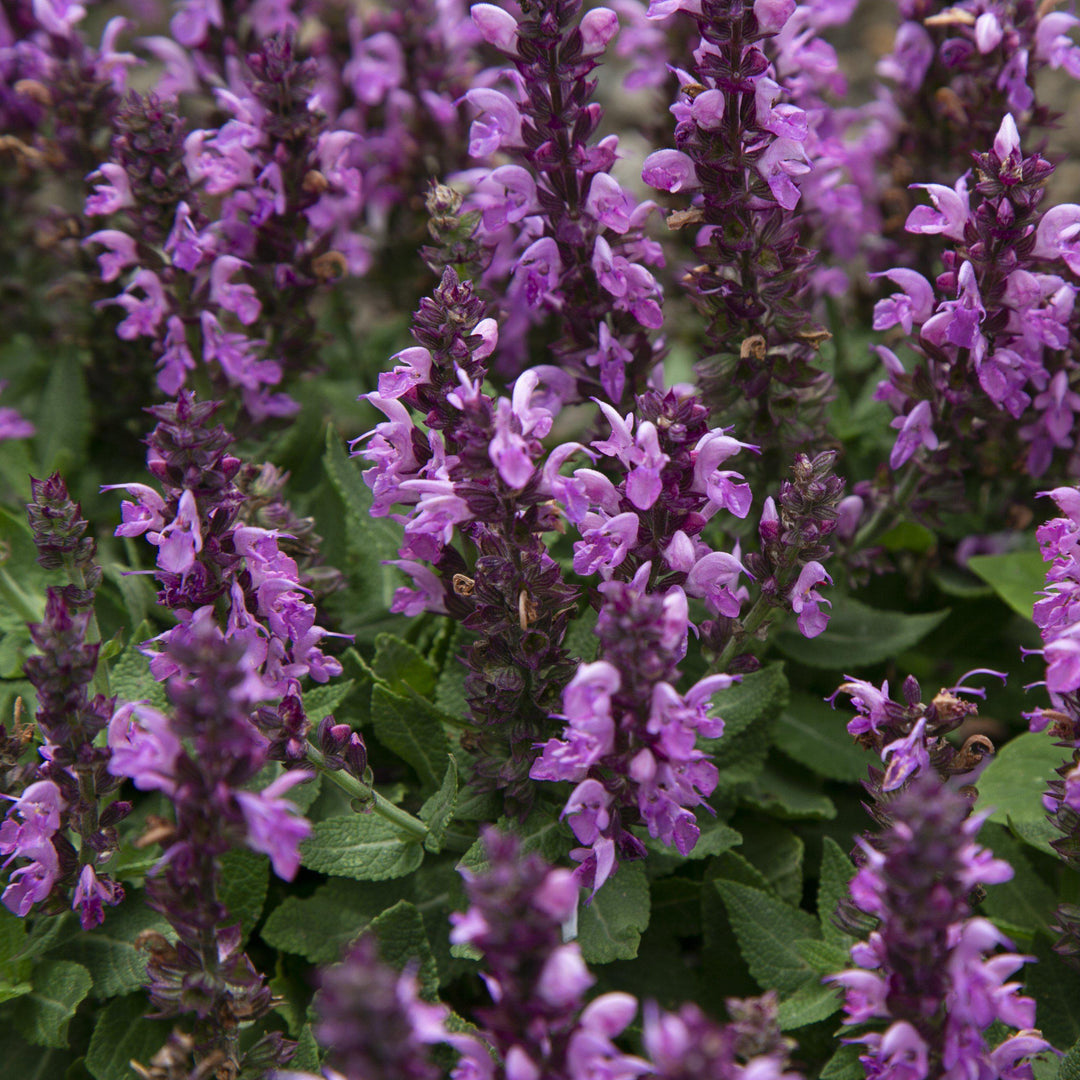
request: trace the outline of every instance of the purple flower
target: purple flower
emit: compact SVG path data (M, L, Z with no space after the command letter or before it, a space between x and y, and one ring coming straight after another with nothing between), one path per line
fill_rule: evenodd
M680 151L669 149L652 152L645 160L642 171L642 180L653 187L674 193L685 190L693 190L700 186L692 159Z
M819 562L811 561L804 565L792 591L790 599L792 609L798 617L797 621L800 632L807 638L813 638L825 630L828 623L828 616L818 608L822 602L831 606L831 602L821 596L816 590L815 586L824 583L832 584L832 579Z
M248 828L247 844L252 849L269 855L275 872L280 878L292 881L300 865L299 844L310 834L311 828L294 803L279 797L297 784L310 779L310 774L293 770L284 774L258 793L240 792L236 795Z
M894 469L899 468L910 459L921 445L932 451L938 447L938 439L931 427L933 417L930 402L920 400L906 417L898 417L891 422L892 427L899 429L900 433L890 456L890 467Z

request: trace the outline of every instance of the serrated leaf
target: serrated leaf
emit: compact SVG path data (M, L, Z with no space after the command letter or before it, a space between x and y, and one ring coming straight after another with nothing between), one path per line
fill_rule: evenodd
M590 606L571 621L563 642L563 646L571 658L585 663L594 661L597 654L599 643L595 630L598 613Z
M787 1031L807 1026L825 1019L837 1012L842 1007L842 998L837 988L811 981L801 986L792 996L782 1001L779 1006L778 1019L781 1031Z
M297 1040L296 1051L289 1063L290 1069L312 1073L317 1073L321 1063L321 1059L319 1047L309 1024L304 1026Z
M139 893L129 897L116 909L106 909L106 922L90 931L80 933L64 945L64 956L84 966L93 978L92 997L109 998L139 990L146 982L147 953L136 948L135 941L139 934L148 930L154 930L171 939L176 936L163 916L147 907L143 896Z
M822 940L805 938L796 940L793 944L796 950L818 974L827 975L839 973L850 966L850 951L841 945Z
M853 939L833 923L833 916L839 904L848 894L850 881L855 872L855 867L837 843L830 837L824 837L817 898L817 909L823 938L827 942L846 947Z
M1080 1041L1077 1041L1061 1059L1056 1080L1080 1080Z
M719 880L715 884L723 900L743 957L751 973L763 989L774 988L785 994L792 993L816 975L793 945L799 938L814 938L819 936L817 920L808 914L758 890L731 881Z
M369 929L378 938L380 958L400 970L411 962L419 961L419 966L416 973L422 995L430 1000L437 997L439 981L437 964L428 939L421 914L414 904L403 900L389 908L372 921Z
M218 897L228 910L230 924L240 923L245 941L259 920L269 887L270 862L267 856L244 848L237 848L223 854L221 861L222 871Z
M90 992L92 985L91 975L83 965L67 960L47 959L35 967L33 974L33 991L16 1001L14 1008L21 1034L37 1046L60 1048L68 1046L67 1029L78 1006Z
M695 845L685 857L691 860L703 859L720 855L742 843L743 837L739 832L725 824L717 821L703 814L697 819L701 830L700 835Z
M537 851L548 863L555 863L563 859L570 845L567 841L569 834L567 827L547 807L535 807L524 822L504 817L497 818L496 827L500 832L512 832L520 838L522 855ZM458 866L475 874L484 872L489 866L483 841L478 839L465 853L459 862Z
M429 700L435 689L437 674L435 667L410 644L390 634L381 634L376 637L376 652L372 667L377 676L384 681L388 689L396 693L403 694L409 689Z
M302 866L328 874L367 881L380 881L404 876L417 868L423 860L422 846L405 838L394 826L374 814L350 814L336 816L315 823L311 834L300 846Z
M763 818L759 815L740 815L739 823L744 839L741 852L749 862L759 870L773 891L783 900L797 906L801 900L803 889L804 842L788 828L778 822Z
M729 736L745 729L757 721L769 720L776 716L787 703L789 690L783 662L773 662L757 671L743 676L741 681L713 695L711 706L711 714L724 718L725 730L719 740L703 740L714 743L716 751L722 753L722 744Z
M85 1059L86 1068L96 1080L134 1080L136 1074L130 1064L133 1060L145 1066L164 1043L172 1027L171 1021L145 1019L150 1007L144 994L134 994L111 1001L97 1019Z
M428 825L429 832L425 840L425 847L430 851L438 853L447 828L453 818L458 796L458 772L456 760L451 754L441 788L424 803L419 812L420 819Z
M317 725L325 715L333 714L352 691L356 682L350 679L335 681L303 691L303 708L313 724Z
M834 598L828 627L824 633L812 639L806 639L794 629L785 627L774 638L779 651L799 663L836 672L850 672L860 667L885 661L914 646L945 620L950 613L949 609L923 614L912 614L874 609L852 598L839 595Z
M583 957L587 963L601 964L636 958L642 934L648 926L650 914L650 894L644 866L641 862L622 863L617 873L606 882L587 905L579 911L578 939Z
M1029 621L1033 621L1033 606L1039 592L1045 588L1047 565L1037 551L1016 551L1005 554L972 556L968 560L967 567L993 589L1010 608Z
M375 735L382 744L414 768L423 785L430 790L438 787L449 748L448 740L440 722L421 697L410 691L409 698L392 692L377 684L372 690L371 705L371 717Z
M768 763L743 796L746 802L776 817L795 820L806 819L818 819L829 820L835 817L837 812L833 802L807 774L801 774L788 764L777 761Z
M879 764L876 755L860 747L845 729L848 717L821 699L805 693L793 691L788 705L781 713L772 727L772 742L785 756L828 779L853 782L867 778L867 766Z
M824 1067L820 1075L820 1080L864 1080L866 1071L859 1060L859 1055L865 1052L865 1046L853 1044L848 1044L840 1046Z
M126 648L110 665L109 671L110 691L123 702L146 701L158 709L165 709L168 705L164 685L155 680L150 671L148 659L138 651L138 645L153 636L153 629L145 620L136 627Z
M260 932L261 938L274 949L301 955L313 964L328 964L338 960L344 947L353 940L382 912L404 898L402 883L359 882L339 878L329 880L308 897L287 896L268 916Z
M977 781L979 795L976 811L991 810L988 820L1012 827L1020 838L1056 857L1049 844L1058 834L1046 820L1046 811L1042 804L1042 795L1047 789L1049 780L1056 777L1054 769L1064 761L1065 753L1046 732L1026 732L1003 745Z

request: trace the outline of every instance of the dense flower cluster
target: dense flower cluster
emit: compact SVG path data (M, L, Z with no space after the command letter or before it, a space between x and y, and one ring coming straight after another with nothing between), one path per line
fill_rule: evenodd
M1069 756L1063 761L1042 800L1049 817L1061 835L1050 842L1057 852L1073 869L1080 868L1080 492L1074 487L1061 487L1045 493L1054 500L1063 516L1045 522L1037 532L1044 560L1048 563L1045 590L1034 606L1034 617L1045 645L1041 652L1046 665L1045 684L1052 707L1035 709L1028 717L1033 732L1048 729ZM1080 909L1074 904L1062 904L1057 911L1057 929L1062 933L1056 948L1075 962L1080 953Z
M146 881L148 902L166 917L178 936L175 945L160 936L150 942L149 995L161 1016L194 1013L199 1056L218 1051L236 1066L242 1057L236 1021L263 1015L271 1005L271 993L243 950L241 931L221 899L222 856L240 844L268 855L278 876L292 880L299 866L298 845L311 829L284 794L310 775L298 770L288 771L257 791L250 784L268 760L266 739L248 717L255 705L278 694L275 686L258 675L255 647L242 639L226 638L213 621L211 609L203 608L169 639L165 653L173 673L166 684L172 709L168 714L145 703L125 703L117 709L108 723L109 771L115 776L129 777L140 790L164 792L172 804L176 820L164 830L164 855ZM286 1061L290 1048L276 1034L265 1036L267 1045L246 1051L261 1057L270 1046L270 1060Z
M176 402L149 410L159 422L149 437L148 468L165 493L142 483L108 485L106 490L122 489L135 498L122 504L123 521L116 531L118 536L143 536L157 548L156 574L161 585L158 602L176 612L181 622L146 645L155 677L165 679L177 669L168 654L171 641L186 635L189 623L220 600L227 605L226 637L245 643L260 673L282 696L304 675L322 683L341 672L340 661L323 653L319 644L328 633L315 623L316 609L304 596L309 590L300 583L296 561L280 549L277 531L247 524L241 515L245 497L234 482L243 463L227 452L233 438L221 425L209 426L219 403L195 401L194 395L182 391Z
M514 65L502 74L508 92L491 87L474 87L465 97L478 112L470 132L470 153L484 159L501 150L511 162L468 174L473 187L468 203L481 211L479 236L496 251L482 281L492 286L510 276L501 352L521 353L524 342L516 340L528 327L527 312L556 312L558 324L553 352L566 372L577 379L581 398L596 392L617 405L641 389L658 359L647 331L662 326L661 290L649 268L664 265L659 246L642 232L655 204L637 201L610 173L619 155L617 135L595 138L604 111L593 98L597 81L590 76L620 25L615 11L600 6L581 13L581 0L550 0L537 4L523 4L520 19L494 4L474 4L471 14L485 40ZM519 357L509 356L503 366L516 372L523 366Z
M217 102L229 118L216 128L189 131L173 105L153 95L131 99L118 119L111 160L100 166L95 190L86 203L87 216L126 215L128 228L103 228L86 238L96 249L104 282L123 281L124 289L112 302L126 312L116 331L123 340L150 339L158 359L158 386L174 396L197 367L196 354L212 368L217 385L236 389L253 419L290 415L298 407L289 397L271 389L281 382L286 365L306 367L314 338L309 299L320 283L367 268L367 253L353 230L361 203L359 171L346 160L354 132L327 129L324 115L311 106L315 61L298 59L291 37L273 36L247 57L243 70L232 66L229 86L216 91Z
M894 822L874 847L864 846L866 862L851 881L851 897L858 909L880 920L868 940L851 947L854 968L830 979L845 989L845 1023L864 1030L855 1040L867 1048L861 1059L868 1076L919 1080L942 1076L951 1080L974 1075L1011 1080L1031 1079L1030 1057L1050 1047L1034 1028L1035 1002L1019 995L1020 983L1004 981L1024 964L1025 957L995 949L1011 944L987 918L972 917L966 895L977 885L1002 883L1013 876L1010 866L973 842L983 818L969 816L969 803L925 772L890 803ZM985 1032L996 1022L1020 1030L991 1048Z
M967 172L951 187L926 183L932 205L914 208L905 223L908 233L947 237L954 245L943 253L944 271L933 286L918 271L898 266L882 274L901 289L875 306L874 328L882 330L898 325L912 335L921 362L910 373L887 347L877 349L889 373L876 392L897 414L892 426L899 430L889 463L896 470L925 449L931 468L967 464L973 444L985 448L983 468L1014 466L1008 457L1019 455L1016 434L1027 445L1026 470L1032 477L1044 474L1057 454L1071 455L1074 414L1080 411L1080 398L1072 388L1077 365L1070 344L1075 332L1076 275L1080 266L1074 248L1080 208L1067 203L1043 212L1039 207L1052 166L1037 154L1024 158L1014 117L1008 114L1002 122L989 152L977 155L975 192L969 192Z
M1049 66L1080 79L1080 48L1068 36L1078 19L1027 0L965 0L946 6L924 0L907 0L898 6L901 18L891 53L878 62L877 73L891 84L890 98L894 130L891 166L897 188L889 194L901 208L909 203L904 188L915 178L946 184L992 141L1000 116L1016 115L1025 141L1037 137L1035 129L1051 127L1059 115L1037 99L1035 82L1038 71Z
M695 252L698 262L684 280L705 318L710 355L701 372L703 390L725 420L734 420L755 443L793 448L820 439L830 379L814 362L814 343L824 336L810 323L804 302L810 254L800 244L800 222L794 211L801 198L797 180L811 171L804 145L809 129L806 111L785 100L785 90L763 48L769 38L781 32L795 11L795 0L703 0L699 3L652 1L649 14L664 15L677 8L692 14L701 37L690 71L677 71L684 98L672 108L676 116L675 148L656 151L645 160L642 179L665 192L693 194L691 208L678 211L667 220L672 228L696 227Z

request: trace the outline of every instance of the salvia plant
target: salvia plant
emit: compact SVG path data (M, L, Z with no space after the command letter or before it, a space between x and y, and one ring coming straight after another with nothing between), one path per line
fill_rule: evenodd
M0 1077L128 1080L1077 1080L1080 1046L1080 196L1076 189L1080 15L1072 5L1013 0L417 0L8 0L0 10Z

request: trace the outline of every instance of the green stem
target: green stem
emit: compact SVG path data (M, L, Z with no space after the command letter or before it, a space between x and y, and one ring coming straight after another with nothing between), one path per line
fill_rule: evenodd
M77 565L70 554L65 554L64 559L65 567L70 583L80 591L86 591L86 580L81 567ZM94 689L105 697L111 697L107 666L107 662L99 661L95 669L92 685ZM87 608L88 618L85 640L87 645L103 641L93 604Z
M351 796L371 803L374 812L401 830L412 840L422 843L429 833L428 827L419 819L396 806L369 786L342 770L331 769L327 766L325 755L316 747L309 743L307 749L307 759L334 783Z
M717 660L716 666L719 671L723 672L745 639L754 634L768 616L773 605L767 596L761 595L750 610L724 648Z

